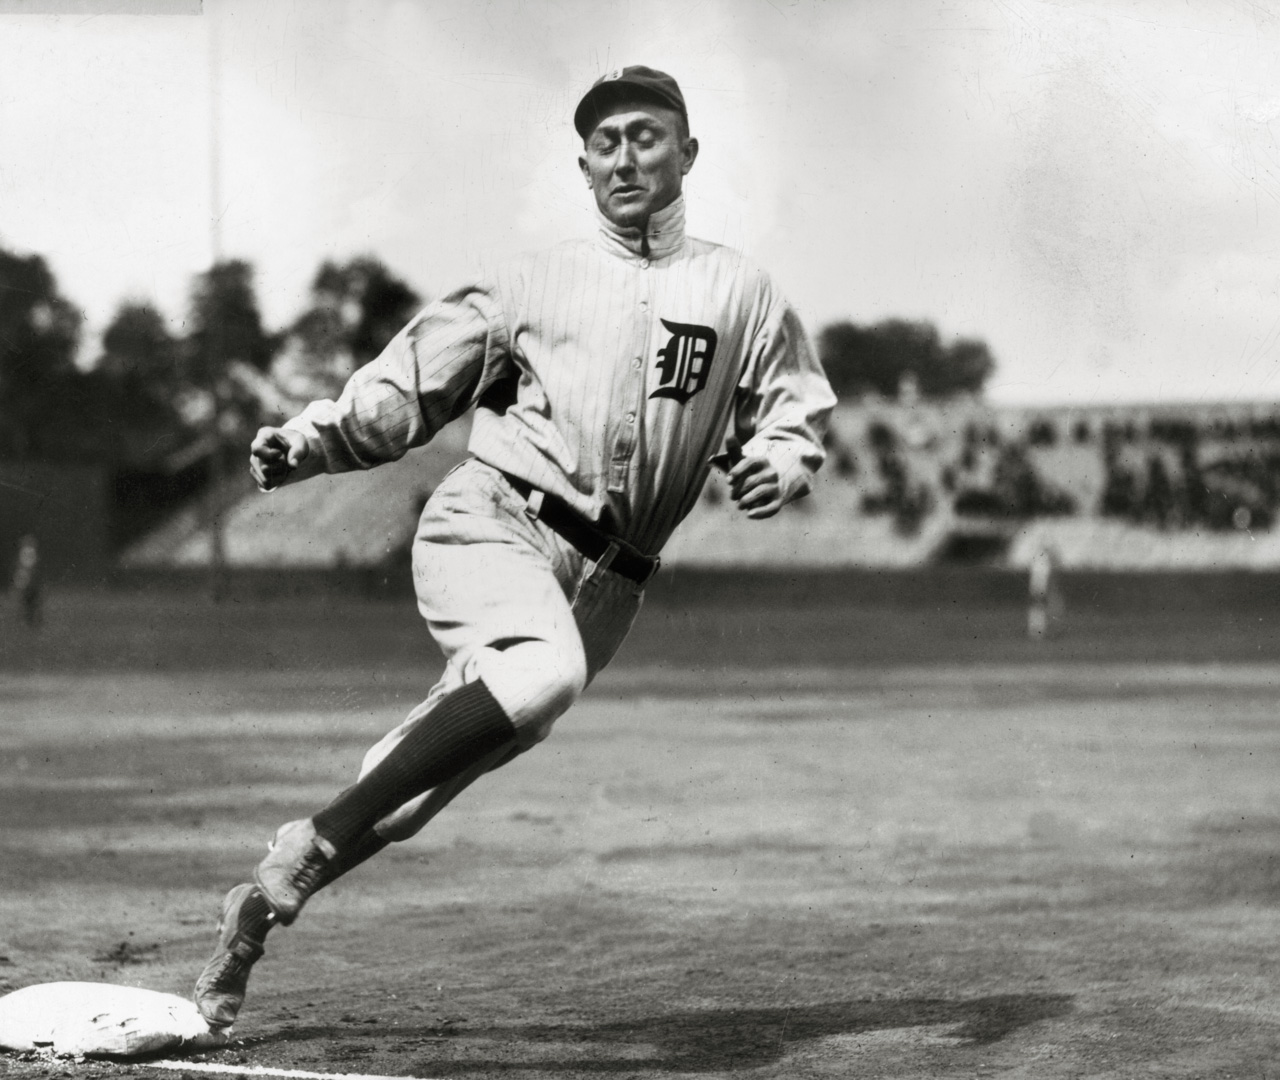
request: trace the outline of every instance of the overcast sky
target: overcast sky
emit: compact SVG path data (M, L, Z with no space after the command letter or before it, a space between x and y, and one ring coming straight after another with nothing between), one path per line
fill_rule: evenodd
M691 233L744 247L773 273L814 331L836 317L866 322L894 316L934 320L944 334L985 338L999 361L989 394L998 402L1280 398L1280 4L1231 0L933 0L636 0L606 4L597 0L205 0L204 16L0 15L0 246L47 257L65 293L99 332L125 297L153 300L178 326L193 276L210 261L211 41L219 62L222 250L253 261L267 324L281 327L303 309L319 261L373 252L425 294L440 290L484 263L593 229L570 118L578 97L598 74L628 63L650 63L680 80L703 151L687 185Z

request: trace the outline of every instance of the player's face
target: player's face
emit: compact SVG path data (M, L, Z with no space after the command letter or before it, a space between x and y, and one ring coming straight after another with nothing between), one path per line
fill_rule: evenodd
M646 103L619 103L601 119L587 139L579 164L601 212L612 222L623 227L642 225L652 214L673 202L681 194L683 178L693 165L698 149L697 141L689 137L679 112Z

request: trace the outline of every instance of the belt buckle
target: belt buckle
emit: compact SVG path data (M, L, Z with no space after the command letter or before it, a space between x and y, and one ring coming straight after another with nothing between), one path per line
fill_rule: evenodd
M605 549L598 559L594 560L598 569L604 571L610 568L621 549L619 543L615 540L609 540Z

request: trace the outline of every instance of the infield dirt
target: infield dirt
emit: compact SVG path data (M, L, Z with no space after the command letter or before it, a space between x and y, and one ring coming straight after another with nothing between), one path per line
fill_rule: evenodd
M829 603L813 618L748 609L652 610L621 658L536 751L480 782L415 840L396 846L316 898L294 928L272 932L231 1047L204 1060L335 1072L434 1077L1263 1077L1280 1061L1280 790L1279 672L1269 616L1187 615L1203 637L1143 614L1081 616L1060 643L1026 644L1013 605L920 618L887 609L843 617ZM365 747L401 718L435 676L427 641L400 604L253 605L210 611L192 599L56 594L44 638L21 643L7 622L0 698L0 989L63 979L100 979L186 994L207 955L220 896L250 871L276 824L312 811L349 780ZM155 1076L136 1064L48 1062L9 1056L0 1071L11 1076ZM838 629L882 642L833 642ZM786 631L767 649L769 620Z

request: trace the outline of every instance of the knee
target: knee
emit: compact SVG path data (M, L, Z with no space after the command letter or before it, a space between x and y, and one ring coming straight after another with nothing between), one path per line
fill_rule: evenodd
M582 694L587 680L586 660L581 647L558 647L541 641L528 641L503 650L488 650L478 666L489 690L503 707L516 729L518 744L526 748L546 738L555 722Z
M546 673L547 694L550 700L550 707L559 715L566 711L581 695L585 690L588 672L585 656L581 647L573 650L558 650L554 662L549 664Z
M527 749L548 737L556 720L567 711L582 693L585 685L585 664L582 677L563 672L558 673L556 679L544 685L541 701L536 709L526 709L515 723L517 744L522 749Z
M555 721L569 709L583 693L587 680L587 666L582 650L555 650L545 646L546 653L536 661L539 671L536 683L531 685L528 701L518 709L519 716L511 718L516 727L518 744L525 749L545 739L550 733Z

